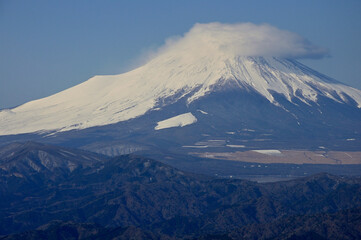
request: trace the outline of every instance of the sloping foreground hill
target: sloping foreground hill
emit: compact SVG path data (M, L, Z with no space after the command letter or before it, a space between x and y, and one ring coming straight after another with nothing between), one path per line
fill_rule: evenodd
M259 184L243 180L219 179L186 173L156 161L138 156L127 155L110 159L103 156L76 150L40 145L42 144L25 143L9 150L5 156L22 156L15 159L9 157L0 159L0 235L12 234L34 229L55 220L77 224L90 223L95 224L105 231L112 229L122 229L129 234L134 231L140 236L147 234L156 238L191 238L205 236L212 234L228 234L253 224L266 224L297 216L307 216L317 214L331 214L342 210L361 207L361 178L349 178L322 174L286 182ZM33 161L25 161L28 167L24 167L24 160L29 158L29 151ZM90 236L85 228L82 236ZM76 165L69 170L69 163ZM60 153L64 153L62 157L56 158ZM38 153L40 148L42 152L41 157ZM0 153L5 151L1 148Z
M97 224L81 223L64 222L58 221L54 221L31 231L27 231L23 233L10 235L2 237L0 239L5 240L18 240L22 239L45 240L53 239L62 240L70 240L83 239L94 240L98 239L104 240L108 239L127 240L142 240L171 239L166 236L161 236L139 228L133 226L122 228L123 227L113 228L104 228Z
M255 224L238 229L227 235L232 239L291 239L295 240L308 239L361 239L361 208L353 209L344 210L334 213L322 213L314 215L293 216L282 218L274 222L261 224Z
M322 213L314 215L308 215L285 217L270 223L254 224L237 229L225 234L213 235L209 234L194 238L201 240L251 240L255 239L282 240L306 240L316 239L320 240L331 239L343 239L348 240L361 238L361 227L360 223L361 215L361 207L354 209L344 210L334 213ZM100 226L96 224L53 221L34 230L6 236L1 238L3 240L20 240L29 239L44 240L48 239L69 240L83 239L92 240L107 240L109 239L126 240L130 239L135 240L140 240L144 239L151 240L156 240L177 239L177 238L131 226L130 227L106 228Z

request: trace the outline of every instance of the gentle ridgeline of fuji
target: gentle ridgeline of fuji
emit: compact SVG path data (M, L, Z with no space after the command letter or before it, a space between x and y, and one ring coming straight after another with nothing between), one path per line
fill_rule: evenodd
M269 129L273 133L287 129L298 134L303 132L314 138L313 128L324 128L324 133L329 132L329 128L336 126L339 132L359 134L361 130L360 123L361 91L338 82L305 66L286 54L265 51L264 56L258 56L263 53L245 52L233 48L237 43L237 36L232 41L220 33L221 24L197 24L184 37L169 44L145 65L126 73L112 76L96 76L81 84L48 97L26 103L13 109L5 109L0 112L0 135L10 135L28 133L46 134L53 133L59 134L71 130L79 130L119 123L127 123L127 127L132 126L131 122L147 117L147 123L141 124L142 134L149 134L149 129L158 133L175 129L183 129L198 126L197 131L189 131L195 134L198 133L203 136L212 135L207 129L219 136L220 132L225 135L230 132L239 133L242 129L257 128ZM180 122L161 128L158 123L174 117ZM254 28L270 28L276 31L281 31L268 26L260 26L250 25ZM194 143L181 141L185 145ZM354 138L348 135L341 137ZM347 124L343 130L343 124Z
M285 107L274 98L273 93L279 93L290 102L295 102L296 99L306 104L316 103L320 96L328 98L333 101L353 105L360 108L361 104L361 91L340 83L316 72L294 60L281 59L273 57L253 57L231 56L224 55L221 51L213 56L197 56L193 59L185 53L170 50L141 67L127 73L113 76L96 76L83 83L54 95L41 99L29 102L13 109L1 110L0 115L0 135L27 133L41 131L65 131L73 129L80 129L116 123L138 117L151 110L158 110L185 97L188 104L211 93L229 88L240 89L260 94L271 103L282 108Z

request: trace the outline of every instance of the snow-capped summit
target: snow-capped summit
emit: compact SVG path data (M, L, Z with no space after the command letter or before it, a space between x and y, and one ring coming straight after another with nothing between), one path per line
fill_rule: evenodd
M117 123L139 117L152 110L157 111L182 99L189 104L215 92L230 89L239 89L259 94L275 106L287 109L284 105L275 98L275 94L282 95L288 102L292 103L296 100L306 104L317 103L319 98L323 97L339 103L361 107L361 91L343 84L321 74L301 64L293 59L310 56L315 57L325 54L325 50L314 46L296 34L280 30L268 25L239 24L231 25L224 25L217 23L197 24L186 34L181 38L171 40L146 64L129 72L112 76L96 76L78 85L48 97L29 102L15 108L0 111L0 135L5 135L36 132L51 131L61 132L76 129L80 129Z

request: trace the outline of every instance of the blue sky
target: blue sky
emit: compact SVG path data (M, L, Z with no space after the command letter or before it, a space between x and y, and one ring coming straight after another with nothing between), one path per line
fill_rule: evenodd
M216 0L162 1L113 1L71 0L55 1L49 0L37 1L0 0L0 108L12 107L36 99L50 95L80 83L95 75L122 73L137 66L140 56L162 45L168 37L185 33L196 23L220 22L225 23L250 22L258 24L267 23L281 29L297 33L317 45L328 49L331 57L315 60L307 59L302 62L320 72L361 90L361 0L336 1L257 0L249 1Z

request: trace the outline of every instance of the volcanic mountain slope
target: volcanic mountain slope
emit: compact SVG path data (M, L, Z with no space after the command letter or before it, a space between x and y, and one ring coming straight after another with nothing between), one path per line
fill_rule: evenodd
M350 178L321 174L292 181L267 184L259 184L242 180L220 179L186 173L150 159L128 155L111 159L106 158L102 161L97 161L88 167L79 168L58 179L34 182L24 180L36 174L38 179L47 179L41 173L48 174L42 170L37 173L31 172L22 176L0 172L0 180L2 185L0 208L0 234L9 234L34 229L55 220L79 223L95 223L105 228L136 226L141 229L128 229L127 231L148 234L152 232L159 235L177 238L192 237L209 234L227 233L252 223L267 223L288 216L336 212L345 209L361 207L361 183L359 178ZM68 160L71 155L64 156L64 162ZM54 158L48 160L53 163ZM61 168L68 168L62 164ZM80 157L85 155L84 151ZM73 153L77 151L67 151Z
M293 34L269 26L248 24L224 26L217 23L195 25L187 34L163 48L155 57L143 66L123 74L111 76L96 76L81 84L51 96L26 103L13 109L1 110L0 115L0 142L9 142L9 138L18 139L14 134L36 133L42 136L53 136L42 141L72 145L72 140L82 146L108 141L115 145L126 144L131 145L125 152L137 151L141 149L161 147L164 141L176 147L194 145L199 142L217 139L228 141L228 145L242 145L239 140L248 140L242 134L249 129L253 131L252 139L271 139L274 143L284 139L291 140L298 136L312 141L329 139L341 140L331 147L347 144L354 148L358 145L361 132L361 91L338 82L307 67L292 58L292 54L283 54L266 51L256 52L248 51L244 42L265 42L271 46L276 41L273 36L278 35L297 43L306 41L302 40L293 41ZM273 33L259 39L249 39L252 35L249 31L259 33L264 31ZM303 43L303 49L311 49L315 47ZM24 135L35 140L38 135ZM257 45L257 49L262 49L263 45ZM298 139L297 143L308 143ZM294 49L298 50L300 46L296 45ZM347 138L353 141L345 142ZM296 142L293 147L299 147Z
M190 62L183 56L174 56L172 52L167 52L145 65L128 73L114 76L97 76L79 85L49 97L30 102L10 110L2 110L1 115L1 134L5 135L43 131L65 131L73 129L81 129L115 123L128 120L142 115L151 110L158 110L185 97L185 103L189 104L213 92L224 90L243 90L256 93L264 98L269 102L283 109L287 108L276 99L278 94L291 103L296 104L300 102L310 105L316 102L321 96L339 103L346 103L357 108L361 107L361 92L319 74L295 61L285 59L258 57L224 56L204 59L200 57Z

